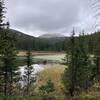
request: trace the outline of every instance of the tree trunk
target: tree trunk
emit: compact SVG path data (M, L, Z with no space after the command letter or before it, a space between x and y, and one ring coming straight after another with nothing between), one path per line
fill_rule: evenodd
M7 96L7 67L5 65L4 77L4 95Z

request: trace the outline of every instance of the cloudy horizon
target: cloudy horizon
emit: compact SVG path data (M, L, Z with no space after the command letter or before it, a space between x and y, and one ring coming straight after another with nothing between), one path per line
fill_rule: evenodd
M95 31L95 26L94 28L96 22L96 18L94 18L94 15L95 11L91 6L92 2L93 4L92 0L55 0L29 0L31 1L25 0L5 0L5 5L7 8L7 15L6 13L7 18L10 22L11 28L14 29L18 30L25 33L33 36L37 36L41 35L45 33L61 33L67 36L69 36L71 31L73 28L74 27L77 33L82 32L80 31L85 30L85 32L91 32Z

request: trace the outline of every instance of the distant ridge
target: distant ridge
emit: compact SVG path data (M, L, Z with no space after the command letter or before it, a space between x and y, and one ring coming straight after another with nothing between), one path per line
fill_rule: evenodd
M39 38L56 38L65 37L65 36L59 33L53 33L55 34L51 33L53 34L47 33L49 34L44 34L39 36Z
M17 30L11 29L10 28L10 32L16 35L16 37L26 37L31 38L35 38L35 37L24 33Z

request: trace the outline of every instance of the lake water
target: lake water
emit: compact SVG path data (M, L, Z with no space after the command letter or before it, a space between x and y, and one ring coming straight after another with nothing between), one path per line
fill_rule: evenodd
M44 60L48 61L49 64L49 62L52 63L63 63L63 60L65 56L65 54L56 54L54 55L48 55L38 56L34 56L34 60L43 61Z
M33 67L34 74L38 73L39 72L44 69L43 65L39 64L41 65L37 64L32 64L34 65L30 65ZM22 76L23 75L25 70L25 67L28 67L26 65L24 66L19 66L19 73L20 71Z
M19 72L20 76L20 79L19 84L22 86L20 87L24 87L27 83L25 80L24 76L25 74L26 69L24 69L28 66L24 65L26 66L19 66L19 68L17 72ZM36 77L37 73L45 69L43 65L41 64L42 65L36 64L32 64L34 65L30 65L33 67L32 71L33 71L31 75L31 77Z

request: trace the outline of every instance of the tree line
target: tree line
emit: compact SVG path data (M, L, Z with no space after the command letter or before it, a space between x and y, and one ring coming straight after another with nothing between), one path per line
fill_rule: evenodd
M16 49L19 50L27 50L27 48L30 48L31 50L38 51L57 51L61 52L59 51L64 51L68 50L68 49L70 45L70 37L66 37L54 38L47 38L49 39L43 38L37 38L27 35L26 35L22 33L20 33L17 31L9 29L9 33L7 34L12 35L16 38L15 45L16 43ZM98 30L97 32L89 34L87 33L88 34L84 36L85 40L86 40L89 47L89 51L90 53L94 53L96 51L93 51L93 49L95 45L96 44L100 45L100 41L98 40L100 40L99 36L100 38L100 33ZM75 38L79 38L77 37L75 36ZM6 28L5 31L7 31ZM93 41L92 39L93 37Z

